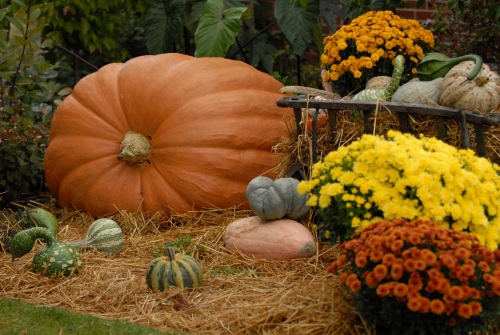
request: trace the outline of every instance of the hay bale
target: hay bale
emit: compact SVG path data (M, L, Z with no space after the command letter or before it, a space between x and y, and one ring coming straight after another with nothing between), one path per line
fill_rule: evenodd
M318 160L322 159L325 155L341 146L348 145L362 136L364 132L363 116L360 112L345 110L337 111L337 129L332 131L329 124L317 132L317 156ZM294 117L289 117L286 121L287 137L281 142L274 146L273 150L283 158L277 169L279 177L284 177L295 162L300 161L305 171L310 171L312 164L312 141L311 132L302 124L302 134L298 136ZM396 114L385 108L384 110L379 110L372 114L370 120L374 126L374 135L384 135L390 130L400 130L400 124ZM438 127L436 119L432 116L420 115L409 115L410 131L415 136L422 134L427 137L438 137ZM487 150L487 158L493 163L500 164L500 127L487 127L485 131L485 139ZM461 148L460 125L454 120L447 120L447 136L444 141L457 148ZM474 127L468 123L468 129L471 142L471 147L474 151L477 145Z

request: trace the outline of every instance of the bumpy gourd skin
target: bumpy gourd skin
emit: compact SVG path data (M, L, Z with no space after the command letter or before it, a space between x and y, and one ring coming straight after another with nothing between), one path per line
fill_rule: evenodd
M380 88L366 89L360 92L353 97L352 100L383 100L387 101L391 99L392 96L397 89L401 80L404 69L404 64L405 60L403 55L396 56L394 68L391 80L388 86L384 88Z
M83 265L81 258L76 249L69 245L60 241L46 228L41 227L37 227L21 231L15 235L11 242L10 251L13 259L21 257L25 255L31 251L36 240L40 239L48 245L37 252L33 259L33 272L41 274L48 277L61 276L68 276L72 273L78 273L78 271Z
M44 227L50 230L53 235L56 236L58 232L58 222L55 216L51 213L41 208L33 208L24 210L19 216L18 219L20 222L20 226L24 228L39 227Z

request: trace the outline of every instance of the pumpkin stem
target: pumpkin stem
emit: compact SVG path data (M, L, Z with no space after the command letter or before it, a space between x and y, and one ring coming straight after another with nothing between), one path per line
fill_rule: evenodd
M142 134L131 131L129 131L124 137L120 147L120 154L117 156L118 160L122 160L126 161L129 165L139 165L147 161L152 150L150 142L145 138Z
M166 247L166 249L165 249L167 254L168 260L171 262L176 260L175 255L175 250L171 247Z
M482 86L483 86L489 82L489 78L487 77L478 77L474 79L475 82L477 86L481 87Z

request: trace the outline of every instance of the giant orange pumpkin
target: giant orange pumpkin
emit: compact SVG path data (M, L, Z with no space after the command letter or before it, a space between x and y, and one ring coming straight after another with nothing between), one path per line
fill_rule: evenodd
M280 162L271 149L284 135L284 115L291 111L276 106L276 100L284 95L278 92L283 85L272 77L242 62L219 58L195 58L186 55L171 53L153 56L141 56L124 63L109 64L78 82L70 96L66 98L56 111L50 131L50 144L46 152L44 165L48 187L63 207L72 207L83 210L96 217L122 210L152 212L183 212L194 209L213 208L226 208L246 203L245 190L250 180L259 175L267 173Z

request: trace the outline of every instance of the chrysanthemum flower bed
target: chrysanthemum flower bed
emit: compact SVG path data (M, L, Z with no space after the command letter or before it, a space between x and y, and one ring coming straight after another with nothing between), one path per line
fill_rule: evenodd
M415 137L395 131L389 131L386 138L381 136L363 135L360 139L329 153L324 159L313 166L312 179L299 183L299 193L309 193L308 205L313 206L322 219L319 229L320 237L330 238L333 243L339 238L348 238L355 231L361 231L377 221L385 219L391 220L399 218L432 220L440 227L469 232L490 249L496 249L500 239L500 179L497 173L500 167L492 164L486 159L477 157L472 150L459 150L435 138Z
M494 252L479 243L478 239L470 234L438 227L434 222L421 220L410 221L400 219L391 221L379 221L359 233L354 234L351 240L342 243L339 258L330 265L329 272L340 273L340 283L344 285L352 302L363 318L373 324L384 334L483 334L493 327L498 317L500 298L500 252L497 248Z
M417 64L434 45L434 38L432 32L423 28L418 21L414 20L403 19L389 11L371 11L356 18L350 23L343 26L332 35L324 39L324 52L320 59L326 67L326 71L323 77L324 82L330 82L336 92L343 96L364 88L366 83L370 78L383 75L391 76L393 70L392 61L398 54L403 54L405 58L405 70L403 74L402 84L415 77Z

